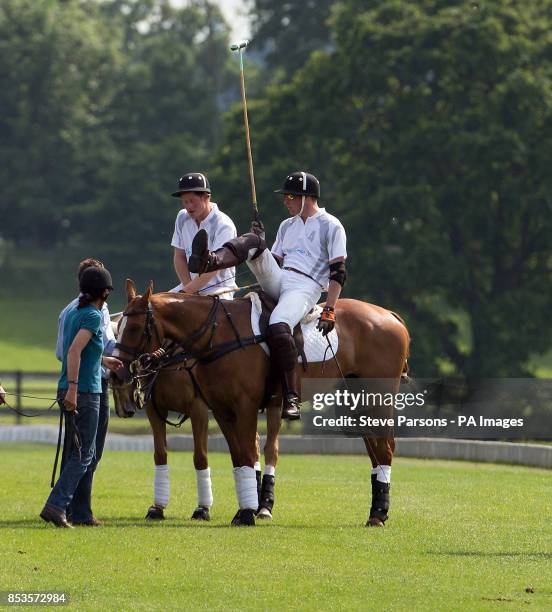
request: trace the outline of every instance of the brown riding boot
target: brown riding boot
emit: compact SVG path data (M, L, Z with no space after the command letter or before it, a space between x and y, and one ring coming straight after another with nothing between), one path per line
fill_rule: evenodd
M48 522L52 522L56 527L63 528L72 528L72 525L67 522L66 515L65 511L49 504L47 502L40 514L40 516L44 521Z
M259 235L252 233L246 233L225 243L222 247L213 252L209 251L208 246L208 238L207 233L204 229L200 229L195 236L192 243L192 252L188 260L188 268L190 272L201 274L207 272L233 267L247 260L252 250L254 251L252 259L254 259L262 253L266 247L265 241Z
M283 405L282 414L282 418L292 420L300 419L300 405L299 394L297 390L297 377L296 373L297 351L290 327L285 323L276 323L269 326L267 332L267 342L270 348L271 358L279 371L281 376Z

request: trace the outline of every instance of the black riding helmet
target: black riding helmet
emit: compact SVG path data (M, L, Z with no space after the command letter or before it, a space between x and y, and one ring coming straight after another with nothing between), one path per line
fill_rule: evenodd
M171 194L174 197L178 198L183 193L188 192L211 193L211 190L209 182L207 178L203 173L191 172L186 174L185 174L179 179L178 190Z
M100 297L105 289L113 290L112 279L108 269L97 267L88 267L83 271L79 281L80 291L84 294L88 294L94 297Z
M320 198L320 184L317 178L312 174L302 171L298 171L287 176L281 189L275 190L275 193L290 194L300 196L309 196L318 199Z

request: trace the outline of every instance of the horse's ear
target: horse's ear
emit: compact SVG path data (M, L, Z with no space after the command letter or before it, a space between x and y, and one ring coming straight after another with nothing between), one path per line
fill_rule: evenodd
M146 302L148 302L153 292L153 281L150 281L150 283L145 292L142 299Z
M126 284L127 302L130 303L130 301L136 297L136 287L134 281L131 279L126 279Z

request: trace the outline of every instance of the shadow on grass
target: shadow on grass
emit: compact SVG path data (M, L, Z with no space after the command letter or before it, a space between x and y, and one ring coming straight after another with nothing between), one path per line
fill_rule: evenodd
M449 551L445 552L441 551L426 551L428 555L458 557L486 557L493 558L520 557L538 560L545 559L552 559L552 552L535 552L531 553L525 552L500 552L492 551L488 552L480 551Z
M114 529L124 527L131 527L143 529L170 529L174 528L195 529L222 529L235 528L230 524L232 517L228 516L227 522L219 523L200 521L189 519L170 518L160 521L149 521L140 517L122 517L101 519L103 523L100 529ZM292 530L296 529L305 530L336 530L361 528L366 531L379 533L384 530L368 529L362 523L345 525L318 525L296 524L282 524L274 521L266 522L257 519L256 526L264 526L276 529ZM53 528L53 525L47 525L37 514L37 518L31 518L8 520L0 520L0 529L12 529L17 528L38 529ZM79 526L75 529L91 529L84 526ZM446 553L427 553L431 554L448 554Z

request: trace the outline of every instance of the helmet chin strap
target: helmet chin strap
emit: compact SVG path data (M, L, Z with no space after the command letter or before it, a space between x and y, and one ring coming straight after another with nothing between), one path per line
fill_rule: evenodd
M301 216L303 212L305 204L305 196L302 196L302 203L301 208L299 214L299 216Z

